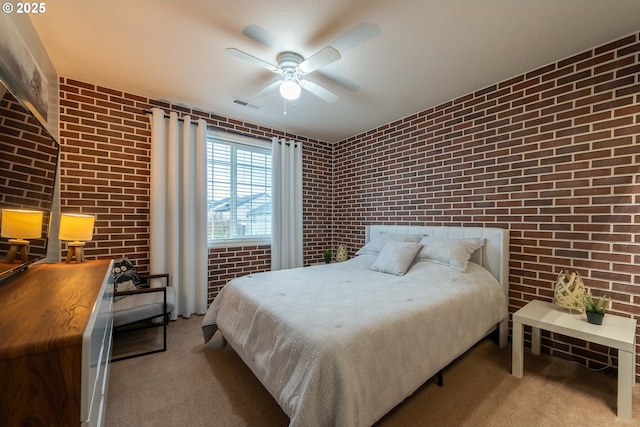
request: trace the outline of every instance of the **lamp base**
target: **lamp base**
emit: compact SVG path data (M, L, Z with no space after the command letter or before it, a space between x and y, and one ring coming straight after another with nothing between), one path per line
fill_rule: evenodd
M76 263L81 263L85 261L84 256L83 247L85 246L85 242L79 242L75 241L77 242L72 242L68 243L68 251L65 263L70 263L73 258L76 257Z
M10 249L8 253L7 259L7 263L12 263L18 254L20 255L21 262L25 263L28 262L28 249L29 241L21 239L10 239L9 242L11 244Z

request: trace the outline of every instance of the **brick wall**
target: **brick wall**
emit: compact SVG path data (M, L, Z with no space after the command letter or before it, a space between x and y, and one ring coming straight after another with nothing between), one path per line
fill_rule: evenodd
M348 139L335 146L335 210L334 241L347 244L350 254L364 243L364 226L378 223L417 225L490 226L510 229L511 246L509 311L514 312L532 299L553 300L553 282L561 269L577 270L596 295L606 293L613 298L611 313L640 318L640 59L640 35L636 34L513 78ZM607 348L555 334L543 336L544 351L597 368L608 362Z
M85 251L88 258L111 258L125 256L132 258L141 271L148 271L149 261L150 149L150 119L144 112L155 106L197 118L201 117L214 126L256 136L270 137L275 136L301 141L303 145L304 251L305 263L321 258L321 254L331 243L331 223L324 220L325 215L331 216L331 194L325 190L331 187L331 145L322 142L168 103L67 78L60 79L61 212L80 212L96 215L96 224L93 241L88 243ZM214 249L209 250L209 301L213 298L224 284L234 276L270 269L270 246Z

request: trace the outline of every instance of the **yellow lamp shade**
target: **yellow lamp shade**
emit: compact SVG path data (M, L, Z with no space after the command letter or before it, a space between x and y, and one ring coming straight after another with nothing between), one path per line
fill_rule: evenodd
M14 209L2 209L2 222L1 237L8 238L22 239L39 238L42 236L43 212L37 211Z
M69 241L90 241L92 238L95 217L90 215L76 214L67 214L63 213L60 218L59 237L60 240Z

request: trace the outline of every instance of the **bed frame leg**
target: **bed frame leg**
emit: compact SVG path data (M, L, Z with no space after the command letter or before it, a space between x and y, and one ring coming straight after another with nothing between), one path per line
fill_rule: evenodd
M509 331L508 324L508 317L507 317L498 324L499 340L499 347L502 348L507 345L508 341L508 335Z
M437 373L436 378L436 383L439 387L443 387L443 370L441 370Z

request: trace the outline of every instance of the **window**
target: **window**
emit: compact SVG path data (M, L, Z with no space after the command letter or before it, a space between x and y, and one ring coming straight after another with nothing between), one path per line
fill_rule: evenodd
M208 240L212 245L234 243L245 244L249 242L262 243L270 241L271 229L271 144L256 139L219 131L210 131L207 136L207 172Z

